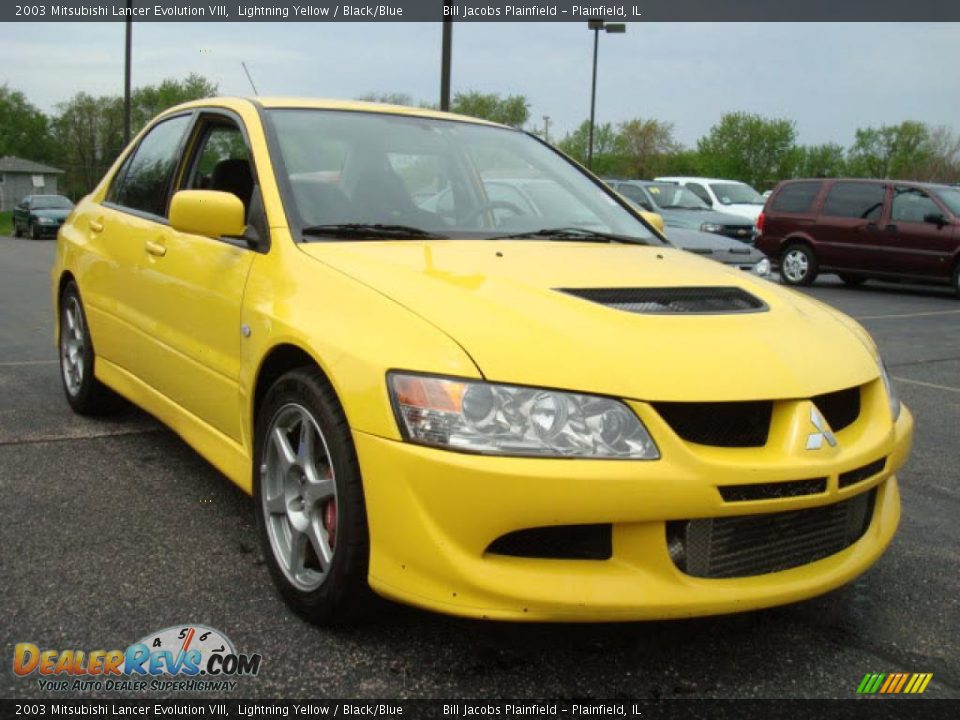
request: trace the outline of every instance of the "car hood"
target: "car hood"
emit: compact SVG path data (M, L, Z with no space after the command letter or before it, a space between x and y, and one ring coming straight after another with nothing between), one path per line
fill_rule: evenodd
M644 400L719 401L806 397L861 384L879 376L876 361L866 343L838 313L795 292L677 249L617 244L526 241L369 241L311 243L299 245L306 254L378 291L425 319L457 341L488 380L576 390ZM740 287L767 305L764 311L733 314L639 314L609 307L562 292L558 289L703 287ZM423 367L410 370L433 371L437 368Z
M666 232L668 240L682 249L726 262L733 262L742 263L751 262L756 263L765 257L760 251L740 241L722 235L683 228L668 228Z
M35 209L30 211L31 215L38 218L46 218L59 221L63 221L70 213L72 209L66 208L46 208L44 209Z
M657 212L664 218L664 223L668 226L699 229L703 223L711 223L721 225L746 225L750 223L744 217L732 214L705 209L701 210L695 209L684 210L659 208Z
M751 221L755 222L763 208L763 205L740 203L736 203L728 205L722 205L722 214L733 214Z

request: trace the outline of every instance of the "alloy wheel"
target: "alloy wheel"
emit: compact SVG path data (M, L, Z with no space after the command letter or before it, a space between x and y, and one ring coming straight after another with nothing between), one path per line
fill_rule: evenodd
M61 369L67 391L71 396L76 396L80 393L84 379L85 365L84 357L85 341L84 322L78 299L73 295L69 295L65 300L60 332Z
M263 515L271 549L286 578L299 590L309 592L319 587L328 575L335 554L338 513L335 475L327 442L312 414L302 405L291 403L280 408L271 421L266 435L260 470L261 474Z
M783 274L792 282L799 283L803 281L809 271L809 262L807 256L802 250L796 249L792 249L785 254L782 264L782 268Z

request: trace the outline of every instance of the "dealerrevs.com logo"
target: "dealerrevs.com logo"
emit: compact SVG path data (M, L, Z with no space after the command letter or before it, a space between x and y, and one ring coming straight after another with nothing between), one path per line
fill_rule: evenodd
M150 634L123 650L41 649L37 644L26 642L17 644L14 649L13 672L20 677L37 679L39 689L46 691L113 691L126 692L189 691L223 691L235 689L238 677L256 676L261 668L261 654L239 654L230 640L220 631L203 625L191 624L169 627Z

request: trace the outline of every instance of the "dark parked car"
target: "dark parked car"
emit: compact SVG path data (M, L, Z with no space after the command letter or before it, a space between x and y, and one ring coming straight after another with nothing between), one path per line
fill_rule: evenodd
M663 218L666 226L672 228L685 228L723 235L748 243L752 243L754 231L754 224L745 217L713 210L691 191L683 186L670 182L655 182L636 180L605 179L605 182L635 205L643 210L660 214Z
M945 185L882 180L821 179L786 181L778 185L768 200L758 221L757 247L779 265L783 281L791 285L810 285L819 272L835 272L846 284L857 285L870 278L950 284L960 297L960 189Z
M745 271L749 271L765 278L770 275L770 263L766 256L757 249L726 237L684 228L668 227L664 230L668 240L679 248Z
M59 195L31 195L24 198L14 209L12 214L14 234L18 237L26 233L36 240L45 235L56 235L60 227L73 208L73 203L66 197Z

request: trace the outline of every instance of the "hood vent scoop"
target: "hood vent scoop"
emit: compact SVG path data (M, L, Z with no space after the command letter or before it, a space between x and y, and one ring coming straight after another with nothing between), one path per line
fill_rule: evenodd
M622 311L644 314L688 314L693 315L750 313L767 311L768 307L762 300L737 287L660 287L654 288L589 288L559 289L564 293Z

